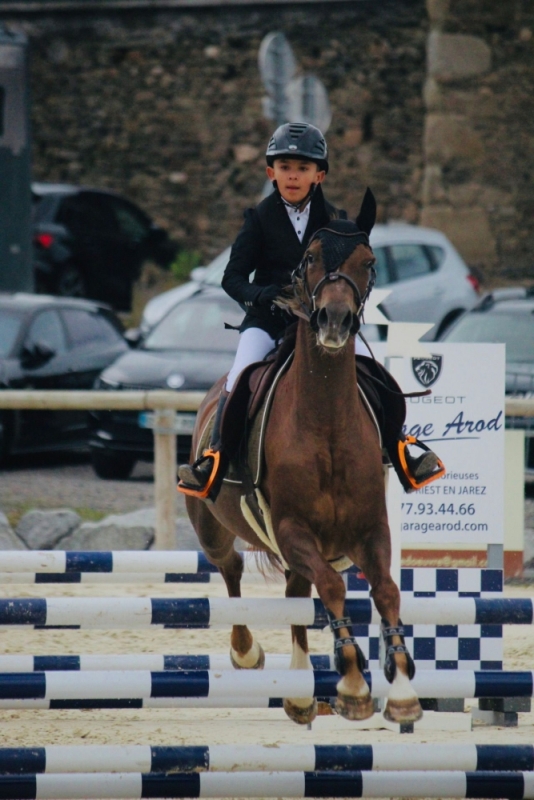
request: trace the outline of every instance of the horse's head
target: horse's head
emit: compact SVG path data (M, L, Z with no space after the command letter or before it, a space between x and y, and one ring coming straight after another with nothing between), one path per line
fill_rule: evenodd
M369 234L373 226L376 212L376 205L371 192L367 190L357 221L334 220L313 235L300 266L295 272L294 286L302 310L307 311L311 325L317 335L318 344L329 351L337 351L345 346L350 336L358 332L364 304L372 288L375 278L375 259L369 244Z

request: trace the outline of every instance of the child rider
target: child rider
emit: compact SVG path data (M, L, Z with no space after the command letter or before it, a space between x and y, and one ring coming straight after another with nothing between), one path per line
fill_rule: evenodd
M273 182L274 192L256 206L245 211L243 225L234 243L222 282L224 290L247 311L240 329L240 337L235 359L219 398L209 449L221 451L219 462L205 452L193 465L185 464L178 467L179 487L190 494L215 499L229 461L221 449L220 430L224 405L241 371L251 363L262 360L283 337L286 327L293 321L272 302L290 282L291 274L303 258L308 242L314 233L335 218L347 219L347 212L335 208L324 197L321 186L328 171L328 156L326 142L320 130L312 125L303 123L287 123L277 128L269 142L266 153L268 178ZM440 463L434 453L428 451L414 459L405 447L404 452L409 470L418 483L426 481L436 473ZM356 336L356 353L370 354L360 339ZM254 279L251 283L248 277L255 271Z

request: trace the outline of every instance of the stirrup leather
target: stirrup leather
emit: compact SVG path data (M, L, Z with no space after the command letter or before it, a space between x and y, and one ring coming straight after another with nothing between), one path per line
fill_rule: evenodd
M177 486L178 491L190 496L205 500L209 495L211 489L218 475L221 457L221 452L208 447L203 453L200 458L195 461L192 466L193 469L198 466L208 458L213 459L213 464L211 473L204 487L194 487L185 483L181 479Z
M407 480L413 489L417 490L423 487L446 474L446 470L442 461L436 456L438 464L437 470L429 477L423 480L419 480L412 475L407 464L406 453L406 449L408 445L415 445L421 449L431 453L431 449L412 435L406 435L404 440L399 440L397 444L399 461L404 474Z

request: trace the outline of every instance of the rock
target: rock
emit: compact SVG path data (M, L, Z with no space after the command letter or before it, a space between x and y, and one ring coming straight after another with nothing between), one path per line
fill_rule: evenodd
M484 147L481 137L471 126L466 117L460 115L429 113L425 121L424 144L425 155L428 162L444 166L454 162L463 162L472 169L474 165L480 163L481 159L484 154Z
M70 535L63 538L54 549L69 550L101 551L120 550L147 550L153 542L155 527L155 509L148 508L121 515L111 515L98 522L88 522L84 523Z
M22 541L13 531L6 516L3 512L0 512L0 550L18 550L27 549L26 545Z
M445 34L434 31L429 34L427 54L428 71L429 75L444 80L452 80L473 77L485 73L490 69L491 61L491 51L487 44L479 37L461 34Z
M439 25L443 24L446 19L450 9L450 0L426 0L426 5L428 16L431 22Z
M253 160L257 158L260 152L260 148L247 144L241 144L239 145L235 145L233 149L235 160L239 163L245 163Z
M16 533L25 543L29 549L42 550L52 549L66 536L72 533L82 522L81 517L74 511L67 509L59 509L55 510L32 510L25 514L20 521L16 529Z
M421 225L441 230L452 242L465 260L469 263L483 263L487 265L493 264L496 257L496 244L486 211L481 207L463 208L459 211L449 206L435 205L422 208L420 223Z

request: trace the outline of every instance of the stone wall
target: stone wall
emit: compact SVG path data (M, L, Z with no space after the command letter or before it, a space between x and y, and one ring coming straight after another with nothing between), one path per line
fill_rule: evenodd
M481 268L491 283L531 279L531 254L534 249L534 4L529 0L361 0L345 3L176 9L167 11L136 11L23 15L3 20L27 31L32 47L34 178L112 187L137 201L186 246L208 258L230 243L239 227L243 208L256 202L264 182L264 149L273 125L262 114L263 89L257 67L257 53L262 37L272 29L285 32L303 70L316 73L327 87L334 113L328 136L332 166L325 190L331 199L355 214L366 184L378 195L380 220L401 219L441 228L452 238L468 262Z
M112 187L140 203L189 248L199 248L206 259L231 242L241 224L242 210L257 201L265 180L263 153L274 124L263 117L261 100L264 93L257 66L257 54L262 37L271 30L284 31L303 70L316 73L327 87L334 113L328 137L332 166L325 189L332 200L355 214L366 186L370 184L378 198L381 218L418 219L422 169L423 97L427 19L423 0L381 0L380 4L365 2L313 5L174 10L169 12L75 13L12 18L11 23L23 28L31 38L32 104L35 179Z
M427 113L423 143L425 158L421 222L444 230L455 242L468 261L480 264L493 282L514 279L533 281L532 254L534 247L534 4L525 0L426 0L431 26L428 45L428 75L424 91Z

